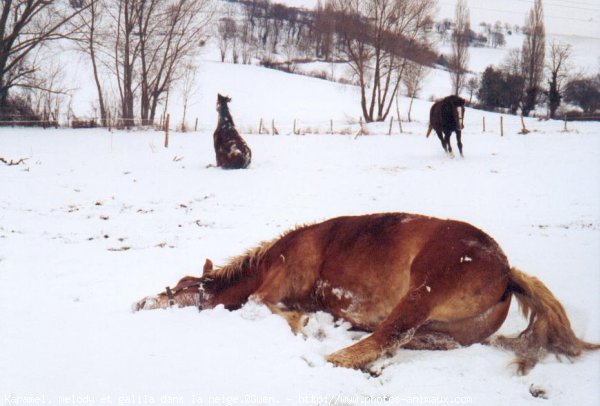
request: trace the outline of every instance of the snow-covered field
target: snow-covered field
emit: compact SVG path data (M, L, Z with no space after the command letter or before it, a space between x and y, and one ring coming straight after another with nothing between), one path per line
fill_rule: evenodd
M214 49L201 57L196 90L188 110L188 126L199 117L199 132L171 133L170 148L164 149L162 132L142 131L0 129L0 158L26 161L20 165L0 167L0 404L111 405L274 404L286 405L435 404L503 405L508 404L598 405L600 397L600 351L570 362L548 357L524 377L516 376L512 354L479 345L447 352L402 351L373 365L379 376L331 366L322 357L365 336L324 314L313 314L303 336L294 336L285 322L261 306L249 305L233 313L220 308L200 313L190 308L131 313L130 304L146 295L157 293L184 275L198 275L207 256L217 264L296 225L341 215L391 211L404 211L469 221L497 239L513 265L542 279L564 305L577 334L587 340L600 343L600 123L570 123L566 133L561 122L525 119L529 134L521 135L519 118L504 115L504 137L500 137L500 115L467 109L464 137L465 159L446 157L436 137L424 138L430 102L415 99L411 123L403 122L404 134L399 134L396 122L389 137L387 123L369 125L370 135L355 138L360 111L355 87L260 68L217 63ZM254 153L248 170L226 171L206 166L215 162L211 136L218 117L214 109L217 91L232 96L232 115ZM596 69L599 41L589 27L598 16L588 12L591 24L572 23L568 33L592 38L562 37L573 44L576 69ZM76 114L89 114L95 93L90 80L79 73L67 76L78 90L72 101ZM447 72L432 70L419 97L425 99L447 95L451 88ZM480 72L490 63L500 63L507 49L471 49L471 70ZM504 14L484 14L489 23L529 8L529 2L516 0L493 5L494 10L515 6ZM500 334L515 335L527 325L514 304ZM180 124L182 108L176 89L168 106L173 129ZM274 119L281 135L256 135L260 118L268 129ZM451 17L455 0L440 3L440 12ZM87 72L63 54L69 72ZM471 2L473 22L483 9L483 1ZM548 401L532 397L530 386L545 390ZM400 112L405 119L409 100L401 97ZM304 135L290 135L294 119ZM288 0L292 4L310 6L313 0ZM519 48L521 40L513 36L508 46ZM332 119L335 135L327 135ZM485 115L487 132L480 131ZM576 8L589 7L578 1Z
M478 225L497 239L514 265L542 279L564 304L577 334L591 341L600 342L600 199L599 124L570 123L571 133L561 133L562 122L527 121L531 134L520 136L518 120L506 117L505 137L492 127L499 117L487 113L488 133L480 133L481 113L467 110L464 159L445 157L437 138L424 138L424 122L404 123L406 134L387 136L387 125L372 126L370 136L336 135L245 135L255 157L249 170L226 171L206 166L214 161L210 131L171 135L170 148L164 149L162 132L109 132L105 130L58 130L0 129L0 156L8 159L29 158L18 166L0 165L0 326L0 404L24 404L38 399L49 404L352 404L421 404L446 402L481 405L540 404L529 392L530 385L544 389L552 405L596 405L600 396L600 353L587 354L572 363L549 357L525 377L516 376L511 354L479 345L447 352L399 350L393 358L377 361L378 377L354 370L335 368L322 357L362 337L325 314L312 314L305 337L293 335L284 320L253 304L233 313L220 308L199 313L193 308L130 313L133 301L174 284L182 274L198 275L207 256L219 264L262 240L273 238L292 226L340 215L390 211L406 211L465 220ZM526 325L514 304L501 333L516 334ZM417 103L415 116L422 118L429 103Z

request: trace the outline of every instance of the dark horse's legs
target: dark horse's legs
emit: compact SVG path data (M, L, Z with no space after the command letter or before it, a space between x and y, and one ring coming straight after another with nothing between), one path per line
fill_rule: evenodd
M446 151L450 154L452 154L452 149L450 141L451 136L452 132L451 131L447 131L443 134L445 134L444 142L446 147Z
M443 148L446 153L447 151L446 145L442 132L440 130L436 129L435 130L437 135L441 142Z
M457 131L456 132L457 143L460 153L461 157L465 156L463 154L462 145L463 147L461 140L461 131L459 130Z

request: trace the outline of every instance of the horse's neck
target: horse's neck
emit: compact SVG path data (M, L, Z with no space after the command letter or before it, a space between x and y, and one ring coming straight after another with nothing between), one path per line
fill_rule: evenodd
M227 107L228 106L222 106L220 111L219 114L219 118L218 127L222 128L229 127L233 127L235 126L231 115Z
M223 303L227 309L233 309L241 307L248 299L260 286L262 279L261 268L256 264L251 265L249 264L230 264L210 272L201 278L202 287L204 291L210 299L209 308Z

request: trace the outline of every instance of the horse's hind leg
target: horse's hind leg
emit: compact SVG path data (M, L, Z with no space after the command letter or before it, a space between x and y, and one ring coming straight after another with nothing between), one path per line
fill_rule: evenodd
M413 350L446 350L461 348L461 344L448 334L439 332L417 332L411 341L403 346L403 348Z
M326 357L327 361L339 366L362 369L381 356L409 343L421 325L426 322L430 311L431 302L423 297L424 287L412 292L405 296L392 312L371 335L357 343L331 354Z

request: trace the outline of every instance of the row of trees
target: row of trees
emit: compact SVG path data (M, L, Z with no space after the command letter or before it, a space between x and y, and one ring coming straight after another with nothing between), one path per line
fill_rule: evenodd
M27 104L15 98L8 99L12 89L18 88L46 95L31 103L51 113L53 103L63 92L57 84L61 76L47 63L42 63L51 42L69 40L89 58L97 91L98 112L103 125L111 117L119 119L122 125L151 124L157 118L159 105L168 103L169 90L179 80L186 105L196 70L194 58L210 33L216 36L223 61L230 52L233 62L249 63L253 58L272 65L284 63L289 70L295 58L314 59L347 63L351 72L351 81L359 85L361 110L366 122L386 120L403 85L410 97L416 97L427 69L437 59L430 43L436 0L326 0L311 11L288 7L265 0L230 0L217 24L211 24L216 12L213 0L3 0L0 21L0 116L9 116L15 109L24 117ZM487 68L479 83L468 75L469 47L474 42L466 0L458 0L450 39L453 52L446 58L454 93L476 92L483 108L502 108L528 115L544 96L553 117L567 88L565 81L570 47L553 43L546 58L542 1L536 0L523 30L526 36L521 50L511 52L504 66ZM571 89L584 89L590 82L574 82ZM489 34L500 32L503 28L498 24L489 27ZM545 77L549 87L543 87Z
M115 105L113 115L118 117L122 125L132 126L138 116L142 125L152 123L156 117L158 103L164 100L172 84L186 74L187 61L195 56L206 37L208 25L214 15L214 8L210 0L7 0L3 0L0 21L0 116L7 117L13 114L18 99L9 100L11 89L41 89L50 93L60 93L65 91L48 80L44 55L49 52L49 43L60 40L69 41L89 57L97 90L99 111L102 122L106 124L110 111L110 105ZM107 102L109 90L116 90L119 99L112 103ZM107 89L104 83L115 84L116 89Z
M600 103L595 101L600 94L600 77L586 77L582 75L569 79L569 74L572 69L570 61L571 51L570 45L554 41L546 47L545 32L543 18L543 8L541 0L536 0L523 29L525 36L522 48L511 52L500 67L488 66L482 76L478 92L479 104L484 108L493 110L499 108L506 109L515 115L520 110L522 115L527 116L539 105L546 104L549 117L555 118L557 111L563 100L580 107L587 113L593 113Z

